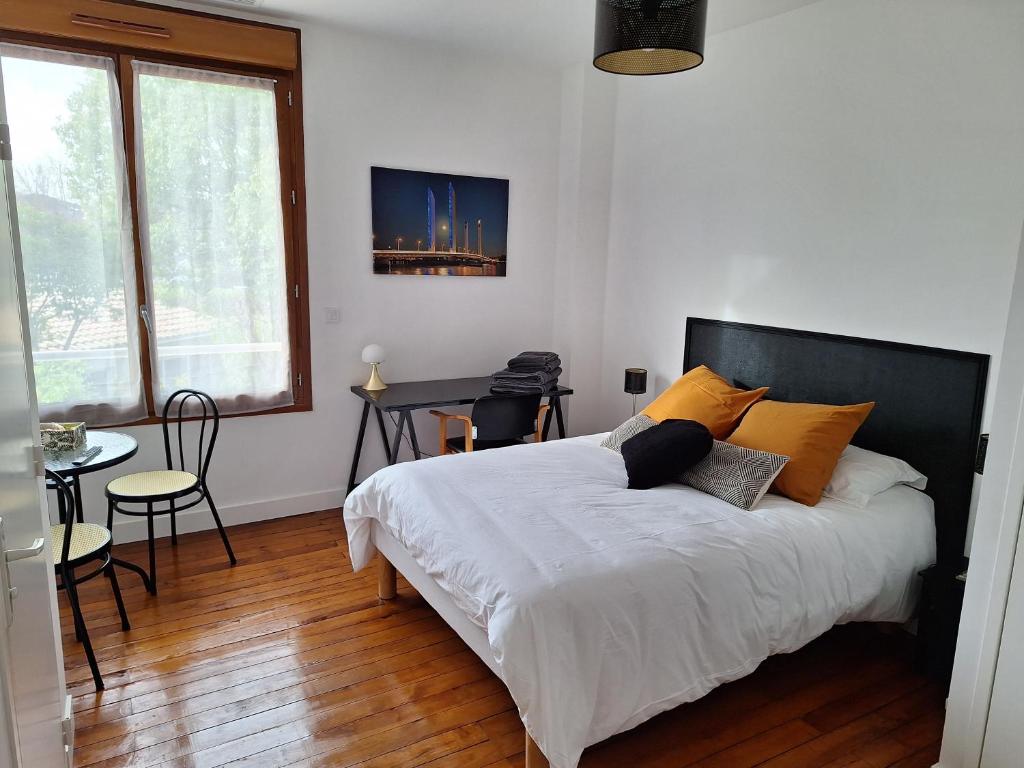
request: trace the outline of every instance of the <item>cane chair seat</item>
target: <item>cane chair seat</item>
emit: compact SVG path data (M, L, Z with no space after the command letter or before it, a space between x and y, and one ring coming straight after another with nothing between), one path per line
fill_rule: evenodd
M111 541L111 534L104 526L88 523L76 523L72 526L71 541L68 554L68 562L76 561L94 556L98 552L104 549ZM66 529L64 524L51 525L52 556L54 565L60 565L62 555Z
M112 534L108 528L93 523L76 522L75 510L81 509L66 479L50 470L45 470L46 488L56 494L57 510L61 522L51 526L52 559L57 588L66 594L71 608L76 638L82 645L97 692L105 688L81 608L77 585L103 574L108 578L117 607L123 632L131 629L114 567L114 562L109 553L112 543ZM98 561L100 565L83 574L74 572L78 566ZM67 549L66 558L64 552L65 545Z
M219 429L219 412L216 402L210 395L194 389L181 389L172 393L165 402L161 417L166 469L141 472L122 476L108 483L105 490L108 505L107 524L112 530L115 513L146 518L149 555L149 572L144 577L150 594L157 595L157 565L154 518L165 515L170 517L171 547L178 546L177 513L206 501L232 566L237 562L207 483L208 472ZM186 466L195 466L196 472L187 471Z
M176 470L155 470L129 474L112 480L107 486L107 494L122 498L137 498L142 499L171 496L189 491L198 485L198 477L191 472Z

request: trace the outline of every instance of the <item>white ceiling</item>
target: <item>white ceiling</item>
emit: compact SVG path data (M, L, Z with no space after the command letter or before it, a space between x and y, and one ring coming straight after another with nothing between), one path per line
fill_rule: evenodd
M227 9L250 10L265 15L300 21L324 22L371 34L452 47L502 58L529 59L545 65L562 66L592 59L595 0L256 0L257 6L229 0L192 0L193 4ZM713 34L808 5L818 0L709 0L708 34Z

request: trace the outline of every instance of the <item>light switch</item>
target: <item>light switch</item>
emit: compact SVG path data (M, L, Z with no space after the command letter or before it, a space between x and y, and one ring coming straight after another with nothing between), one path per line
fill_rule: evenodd
M341 323L341 312L340 308L334 307L326 307L324 311L325 321L328 324L337 324Z

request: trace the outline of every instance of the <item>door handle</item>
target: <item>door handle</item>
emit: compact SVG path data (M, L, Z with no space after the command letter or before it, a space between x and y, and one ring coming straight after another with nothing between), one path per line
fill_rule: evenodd
M4 551L5 562L3 564L5 583L7 587L7 599L4 606L8 627L13 621L13 600L18 597L18 587L9 586L10 576L7 570L7 565L12 562L30 558L40 554L45 546L45 540L37 537L29 547L17 549L8 549Z
M139 312L146 328L147 333L151 338L153 335L153 331L152 322L148 306L144 304L140 306Z
M6 542L4 519L0 516L0 552L4 553L0 561L0 602L2 606L0 613L3 620L0 627L6 628L12 625L14 618L14 610L13 601L19 595L16 587L11 586L11 575L8 567L11 562L31 558L41 554L45 546L45 539L41 537L35 538L30 546L25 548L7 549Z
M45 540L42 538L36 538L30 546L26 548L14 549L8 549L5 553L5 558L8 563L33 557L41 554L45 546Z

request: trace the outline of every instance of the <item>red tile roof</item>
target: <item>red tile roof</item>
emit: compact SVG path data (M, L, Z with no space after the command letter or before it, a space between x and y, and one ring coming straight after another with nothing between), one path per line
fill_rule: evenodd
M76 350L91 350L125 348L127 344L124 299L120 292L109 296L106 304L94 316L84 319L74 334L71 347ZM215 319L184 306L169 306L156 302L152 310L153 319L158 328L159 338L165 343L170 340L207 335L214 327ZM43 338L32 338L35 351L62 351L74 321L65 317L53 317L46 322ZM130 316L135 317L134 307Z

